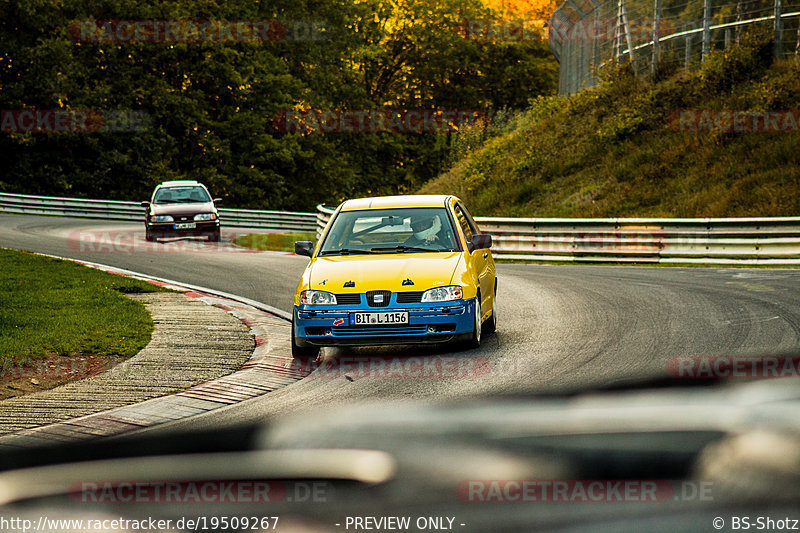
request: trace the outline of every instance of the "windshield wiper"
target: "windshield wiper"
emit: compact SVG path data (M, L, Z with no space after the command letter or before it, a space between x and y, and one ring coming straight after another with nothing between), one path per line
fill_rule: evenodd
M401 245L391 247L377 247L370 249L374 252L388 251L407 252L439 252L443 250L438 250L420 247Z
M337 250L331 250L323 251L319 253L320 256L327 255L339 255L362 254L372 254L373 252L369 250L355 249L344 248Z

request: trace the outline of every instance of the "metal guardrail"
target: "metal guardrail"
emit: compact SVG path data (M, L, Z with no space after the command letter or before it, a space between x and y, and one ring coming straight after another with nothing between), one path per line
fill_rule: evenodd
M144 208L137 202L133 202L23 195L6 193L0 193L0 212L26 214L81 217L82 218L144 222ZM218 210L223 227L234 227L260 229L271 229L293 231L314 231L317 227L317 214L313 213L219 208Z
M499 259L565 262L607 262L800 265L800 217L659 219L655 218L617 218L595 219L475 217L482 230L492 235L494 256ZM67 216L108 220L143 221L144 209L136 202L129 202L38 196L0 193L0 212L27 214ZM219 209L223 226L292 231L317 231L318 238L335 210L319 205L316 213L234 209Z
M731 264L800 265L800 217L659 219L655 218L613 218L599 219L475 217L482 231L493 235L493 254L496 259L566 262L594 262L674 264ZM318 237L324 229L333 210L320 205L318 209Z

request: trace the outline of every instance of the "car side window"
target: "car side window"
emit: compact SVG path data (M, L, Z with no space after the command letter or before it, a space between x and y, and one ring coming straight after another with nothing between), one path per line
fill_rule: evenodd
M474 229L470 223L468 217L463 209L459 204L454 207L455 216L465 236L466 241L469 243L475 233Z
M461 208L474 234L480 234L481 232L473 218L465 206L461 205Z

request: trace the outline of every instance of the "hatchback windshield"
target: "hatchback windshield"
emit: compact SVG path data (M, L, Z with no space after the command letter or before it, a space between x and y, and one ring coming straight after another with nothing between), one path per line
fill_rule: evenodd
M196 186L183 186L181 187L167 187L159 189L156 194L153 202L157 204L180 203L191 203L210 202L211 198L204 188Z
M407 208L340 212L334 221L321 249L320 255L334 255L386 253L457 251L458 247L450 217L444 208Z

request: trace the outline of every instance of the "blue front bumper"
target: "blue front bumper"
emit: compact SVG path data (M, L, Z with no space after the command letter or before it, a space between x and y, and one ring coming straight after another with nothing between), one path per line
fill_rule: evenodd
M361 305L338 305L324 306L294 305L294 328L295 342L300 346L308 345L323 346L346 345L354 346L375 345L439 343L448 341L465 334L471 334L474 325L475 299L436 303L397 303L394 296L387 307L372 307L365 304L363 296ZM408 324L396 325L389 324L379 325L354 325L353 315L357 312L409 312Z

